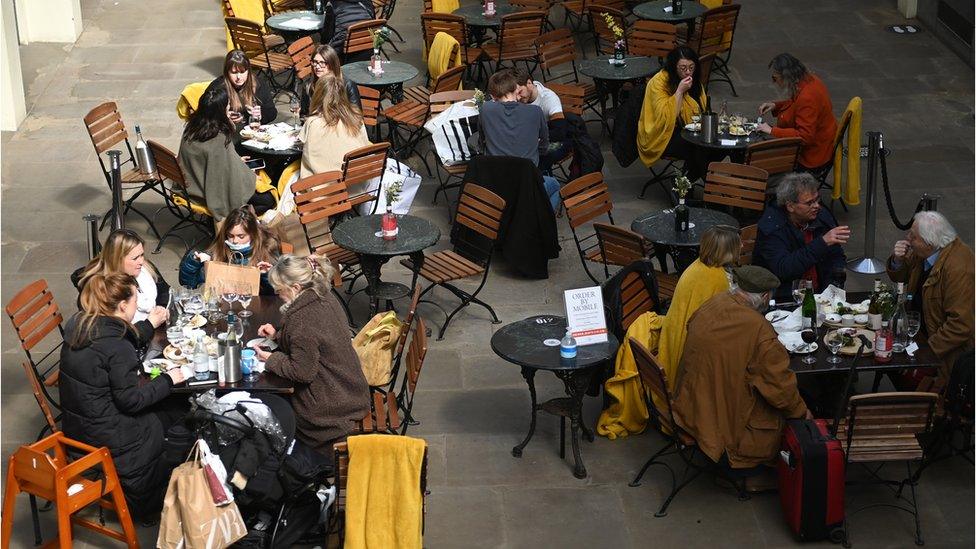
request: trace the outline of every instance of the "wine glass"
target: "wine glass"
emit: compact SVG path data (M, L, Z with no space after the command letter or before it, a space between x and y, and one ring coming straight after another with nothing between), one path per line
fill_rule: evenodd
M916 311L908 311L905 318L906 326L906 330L909 337L908 344L906 348L911 346L915 343L914 338L920 330L921 322L920 312ZM909 354L909 360L914 361L917 359L911 354Z
M836 356L843 345L843 341L841 335L836 331L828 336L826 343L831 354L826 360L829 364L838 364L842 362L842 359Z
M796 304L802 304L806 289L812 288L812 281L804 279L797 279L792 282L792 294Z
M261 120L260 115L255 115L254 111L249 112L249 126L251 130L256 131L260 129L261 124Z
M301 107L299 99L296 95L292 95L289 104L290 111L294 120L294 124L295 130L300 130L301 125L300 120L300 107Z
M803 364L812 365L817 362L816 358L811 350L812 345L815 344L817 337L817 333L815 328L808 328L801 331L801 337L805 344L804 348L807 352L802 360Z
M238 298L236 291L234 287L230 285L223 285L221 292L221 297L228 305L228 312L233 312L233 302Z
M243 286L237 287L237 300L242 304L242 309L239 313L239 316L245 319L249 318L254 313L248 310L249 305L252 299L250 288Z

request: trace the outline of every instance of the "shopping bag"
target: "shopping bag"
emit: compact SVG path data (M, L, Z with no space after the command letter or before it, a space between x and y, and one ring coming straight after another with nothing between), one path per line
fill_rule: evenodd
M365 183L365 191L379 195L375 207L372 201L359 205L360 215L368 215L374 213L386 213L386 190L392 184L399 183L401 187L397 198L392 205L392 212L399 214L407 214L418 191L422 180L420 176L406 164L400 162L395 159L388 158L385 167L385 171L382 177L382 189L380 189L380 178L373 178Z
M376 314L359 332L352 340L353 347L360 359L361 366L369 386L381 386L389 383L391 375L393 355L403 325L396 316L394 311Z
M478 130L479 116L480 112L473 101L469 100L453 104L425 124L425 129L431 134L436 153L444 165L450 165L467 162L472 156L468 142L468 138Z
M205 287L213 292L222 293L224 288L229 287L239 291L244 288L248 289L251 295L258 295L260 291L260 270L255 266L250 266L214 261L207 261L205 269Z
M183 549L184 545L184 540L182 523L179 507L177 503L177 493L176 478L175 471L170 478L164 499L157 540L156 547L160 549Z
M234 501L232 490L227 482L227 473L224 465L220 458L211 452L208 445L204 440L200 439L198 443L206 477L211 493L214 504L220 506Z

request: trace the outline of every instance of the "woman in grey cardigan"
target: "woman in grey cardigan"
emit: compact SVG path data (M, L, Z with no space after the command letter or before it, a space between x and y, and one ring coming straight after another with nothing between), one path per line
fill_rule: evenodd
M257 176L244 162L243 158L236 153L233 144L234 126L228 116L228 94L222 86L211 86L200 99L197 110L191 115L184 129L179 151L179 161L187 180L189 195L202 199L218 221L223 220L232 210L251 203L259 216L275 206L275 200L270 192L259 193L255 191Z
M356 421L363 419L369 409L369 389L357 355L352 346L344 311L330 290L333 269L326 258L313 255L305 258L284 254L269 272L268 277L277 294L284 300L282 326L278 329L268 324L260 326L257 334L276 339L279 346L273 354L256 349L258 359L266 361L266 370L296 383L297 387L291 401L296 414L297 438L312 448L327 455L331 455L332 445L342 440L356 429Z

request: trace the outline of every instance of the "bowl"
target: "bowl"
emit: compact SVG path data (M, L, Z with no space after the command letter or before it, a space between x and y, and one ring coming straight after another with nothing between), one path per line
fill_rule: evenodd
M854 315L854 322L857 324L867 324L869 320L869 318L867 314L858 314Z
M855 322L855 317L851 314L845 314L841 316L841 324L845 326L853 326Z
M859 315L863 315L867 313L869 308L868 304L859 303L851 305L851 309L853 310L855 314Z
M842 320L841 315L834 313L825 315L825 321L834 324L840 324Z

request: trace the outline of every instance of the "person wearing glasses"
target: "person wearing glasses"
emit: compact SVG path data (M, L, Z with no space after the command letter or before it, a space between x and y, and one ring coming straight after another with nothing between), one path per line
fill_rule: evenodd
M843 248L852 234L848 226L839 226L832 213L820 203L819 184L810 173L792 173L785 176L777 187L775 203L767 205L758 224L758 232L753 257L753 264L767 268L783 283L775 295L777 300L786 298L792 293L792 281L803 279L812 281L814 290L818 293L831 284L843 288L846 278L845 268L846 258Z
M308 81L299 86L300 108L300 113L303 117L308 115L312 109L312 97L317 81L327 75L331 75L337 78L344 86L349 102L362 110L361 100L358 90L358 86L353 82L344 78L341 71L341 63L337 52L329 44L322 44L317 46L311 60L312 75Z
M822 80L808 70L803 63L789 53L780 53L769 63L772 81L785 97L778 101L763 102L759 107L759 115L770 113L778 118L774 127L764 121L756 129L775 138L799 137L802 141L798 164L802 171L820 171L833 161L833 143L838 128L829 93Z
M697 52L686 46L679 46L667 54L664 67L648 81L638 123L637 148L640 159L649 168L663 157L683 159L687 177L693 182L704 176L709 160L721 160L715 154L693 146L682 138L680 133L684 126L691 123L707 109L709 103L703 83L700 79L700 66Z

